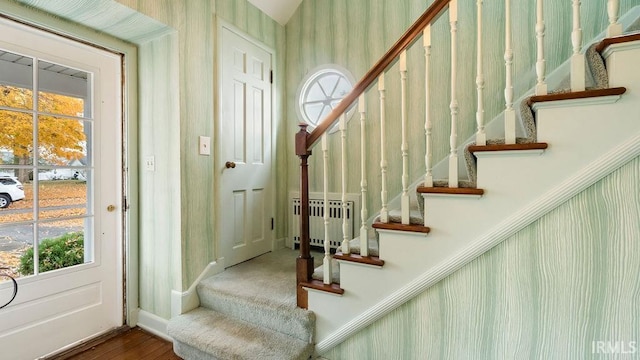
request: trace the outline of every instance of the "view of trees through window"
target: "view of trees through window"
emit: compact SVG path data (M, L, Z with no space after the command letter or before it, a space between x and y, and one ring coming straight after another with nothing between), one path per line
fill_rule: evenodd
M17 277L34 274L33 240L37 239L39 246L39 271L42 272L85 262L83 240L87 210L87 143L91 125L82 119L85 111L85 101L81 98L45 92L39 92L36 100L31 89L0 84L0 178L6 191L14 191L19 194L23 192L23 198L16 201L9 201L6 207L0 207L0 266L9 268L8 274ZM37 100L37 110L33 104Z

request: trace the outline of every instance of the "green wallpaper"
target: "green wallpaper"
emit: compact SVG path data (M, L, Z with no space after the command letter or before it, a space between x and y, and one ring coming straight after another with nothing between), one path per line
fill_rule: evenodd
M148 156L155 156L156 172L140 171L139 205L140 209L139 246L139 294L140 308L155 314L168 317L170 308L170 297L165 294L173 289L180 289L181 285L180 266L181 268L180 231L180 189L175 186L182 181L172 175L180 172L180 144L179 91L173 84L178 83L178 58L176 49L178 45L177 33L173 32L146 42L139 46L140 62L139 76L141 80L139 84L140 131L139 142L139 149L142 162Z
M169 121L175 126L159 127L166 137L180 137L171 143L180 145L172 154L179 154L179 159L173 159L166 163L180 165L172 174L190 174L181 177L169 176L165 181L172 185L169 191L179 198L180 207L174 206L177 218L166 213L142 222L154 226L161 224L169 217L181 220L179 237L169 237L169 242L160 247L154 237L142 237L141 242L147 242L148 246L141 249L141 274L146 271L145 266L150 262L153 275L148 279L141 278L141 308L166 318L170 317L170 289L187 289L204 269L206 265L217 258L216 249L217 234L215 224L215 210L214 205L216 180L213 172L215 153L210 157L197 155L199 135L208 135L215 139L215 122L218 115L215 108L215 86L214 71L217 67L216 56L216 14L276 50L276 67L284 51L284 28L244 1L145 1L118 0L122 3L171 26L176 31L172 39L166 41L174 44L173 52L161 55L151 54L140 66L146 66L158 62L169 61L168 69L153 72L162 79L168 74L178 72L160 88L173 94L179 105ZM180 254L179 265L181 277L177 287L165 281L167 272L176 273L163 267L176 252ZM282 89L276 85L274 122L277 129L282 121ZM149 134L148 141L158 143L157 152L167 148L167 144L162 141L163 137ZM157 192L150 193L147 199L153 204L163 197ZM151 86L157 80L150 77L141 81L141 87L146 83ZM276 79L277 84L281 84L284 71L280 70ZM278 230L283 233L282 220L284 215L279 217ZM162 101L168 98L154 94L153 99ZM160 119L171 114L152 118L156 126ZM141 135L144 139L145 128L141 127ZM176 247L177 238L181 239L181 245ZM283 150L277 150L282 157ZM150 86L149 91L156 88Z
M305 0L287 25L287 135L292 143L299 122L295 110L297 89L306 74L318 66L330 63L335 63L349 69L358 80L385 52L432 1L414 0ZM432 68L431 76L434 164L449 154L450 104L450 48L448 14L444 15L433 27ZM458 97L460 108L458 124L459 143L474 134L476 100L475 73L476 1L459 1ZM504 109L504 1L484 1L484 26L485 118L490 121ZM410 181L416 180L424 174L424 52L421 39L408 52L409 68L408 83L409 145ZM513 20L515 92L519 96L535 84L535 16L519 16L523 14L535 14L535 0L512 0ZM401 189L400 114L399 103L400 83L397 63L387 73L387 159L389 163L389 198L396 196ZM571 50L570 35L571 1L545 1L546 43L545 48L548 73L567 58ZM369 215L380 209L380 137L377 83L367 96L368 140L367 167ZM348 167L348 192L360 192L360 123L357 113L349 124ZM602 30L607 22L605 1L582 1L583 29L584 39L591 39ZM330 136L331 191L340 191L340 154L339 135L335 134ZM322 158L318 147L310 162L311 191L322 191ZM290 191L299 187L299 164L292 151L287 159L289 168L288 180ZM638 4L638 0L622 0L619 5L622 14Z
M634 355L618 355L592 354L593 341L624 342L626 350L630 351L630 342L634 341L640 353L640 303L637 298L640 294L640 193L640 158L636 158L451 275L324 355L328 359L626 359L637 358L638 352Z

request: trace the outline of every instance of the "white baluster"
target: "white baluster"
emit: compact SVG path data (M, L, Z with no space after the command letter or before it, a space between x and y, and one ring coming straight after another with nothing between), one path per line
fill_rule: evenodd
M323 270L323 280L324 284L332 284L332 266L330 250L329 225L329 210L328 187L328 159L327 132L322 136L321 147L323 155L323 191L324 207L323 211L324 229L324 247Z
M477 93L477 103L476 120L477 124L476 141L476 145L486 145L486 136L484 122L484 103L483 98L485 81L483 72L482 33L482 24L483 26L482 12L483 0L477 0L477 75L476 79Z
M366 177L366 155L367 151L366 140L366 111L365 96L363 93L359 99L359 109L361 124L361 200L361 216L360 239L360 256L369 256L368 241L368 229L366 224L368 215L367 202L367 195L368 187Z
M537 83L535 89L536 95L546 95L548 91L546 81L545 83L546 70L546 66L544 52L544 44L545 28L543 8L543 0L537 0L537 20L535 28L537 41L537 60L536 65Z
M346 213L348 209L346 194L347 190L347 146L346 123L346 112L340 117L339 128L341 136L341 152L342 176L341 180L342 186L342 195L341 199L342 203L342 215L343 221L342 228L343 232L342 253L346 254L350 254L350 247L348 233L348 225Z
M406 49L400 55L399 62L399 66L401 81L401 122L402 142L401 146L402 162L402 183L401 206L401 220L402 224L409 224L410 220L408 182L408 157L407 128L407 103L406 99L407 89L407 68Z
M607 37L612 37L617 36L622 34L622 24L618 22L619 14L619 0L608 0L607 9L609 21L609 25L607 29Z
M458 113L457 90L456 80L457 76L457 27L458 15L457 0L452 0L449 4L449 14L451 38L451 101L450 105L451 121L450 147L449 164L449 188L458 188L458 162L457 139L457 119Z
M430 68L431 46L431 25L427 25L423 32L423 44L425 51L425 136L426 140L425 145L425 161L426 171L424 185L426 187L433 187L432 162L432 121L430 115L430 99L431 101L430 92Z
M389 214L387 206L387 200L388 196L387 187L387 174L388 164L386 158L386 104L385 105L386 100L385 77L384 73L379 76L378 87L380 102L380 126L381 132L380 143L381 159L380 163L381 173L381 202L380 221L383 223L389 223Z
M571 39L572 40L573 54L571 60L571 91L581 91L585 90L585 57L581 54L582 36L580 13L581 0L572 0L573 14L573 29Z
M505 110L504 114L505 124L505 144L515 144L516 140L515 119L515 111L513 107L513 99L514 95L513 84L513 58L511 20L511 0L506 0L505 5L505 52L504 56L505 64L505 79L506 77L504 94L505 100Z

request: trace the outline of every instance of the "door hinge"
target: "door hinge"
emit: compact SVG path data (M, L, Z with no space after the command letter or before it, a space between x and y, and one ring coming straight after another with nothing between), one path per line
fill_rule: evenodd
M270 73L270 83L273 84L273 70L271 70Z
M272 216L271 221L271 230L274 230L274 219Z
M123 207L124 211L128 211L129 209L129 205L126 195L123 200L124 205Z

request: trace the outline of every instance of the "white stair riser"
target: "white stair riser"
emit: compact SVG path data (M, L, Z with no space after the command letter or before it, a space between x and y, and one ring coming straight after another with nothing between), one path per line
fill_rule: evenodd
M330 334L338 324L342 325L350 320L357 314L377 303L390 293L398 289L407 282L413 279L423 271L421 259L424 255L421 249L426 249L429 236L425 234L390 231L380 231L380 251L385 253L385 264L383 268L378 268L347 262L340 262L341 288L347 289L342 297L336 297L326 293L314 292L309 292L309 309L313 309L316 314L316 338L321 339ZM323 311L319 309L332 309L329 311ZM401 247L396 246L403 243Z

